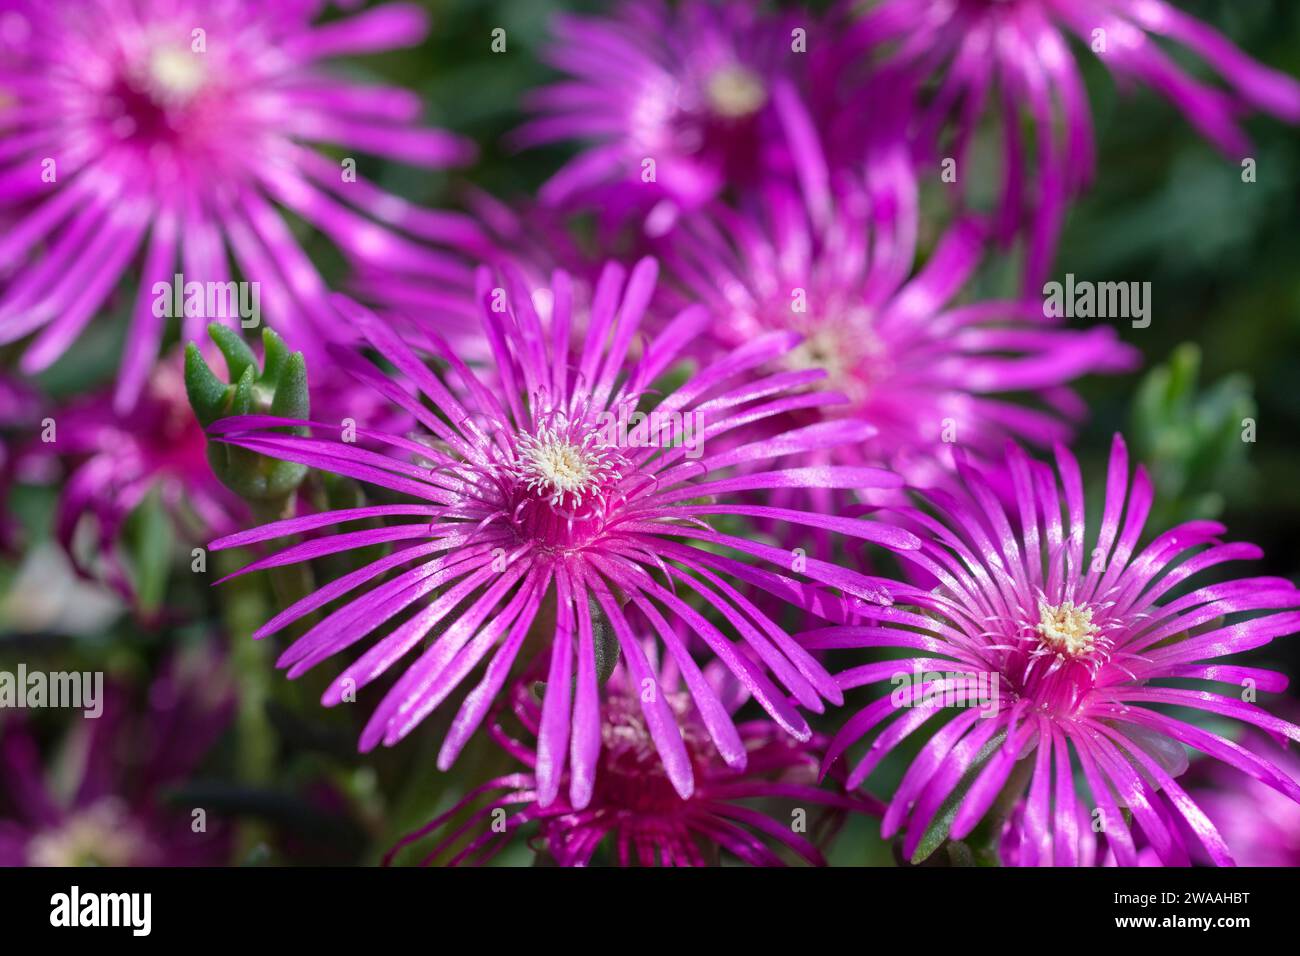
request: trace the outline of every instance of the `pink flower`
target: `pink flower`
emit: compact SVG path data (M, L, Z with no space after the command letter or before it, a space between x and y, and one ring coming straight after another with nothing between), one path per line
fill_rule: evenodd
M115 395L118 410L128 410L140 395L165 333L169 294L159 283L230 283L229 253L290 345L323 359L323 341L352 339L354 333L332 307L327 288L286 224L277 203L318 228L358 263L382 263L396 272L469 272L453 258L410 239L455 240L468 228L457 218L416 208L355 176L355 158L340 163L308 144L327 143L432 169L463 161L472 156L472 145L448 133L415 127L421 101L410 91L346 82L322 68L321 62L337 55L372 53L417 42L426 30L426 15L412 4L389 4L317 27L310 22L320 3L303 0L185 0L164 4L117 0L19 0L5 16L5 35L20 36L21 55L0 66L0 90L13 101L0 112L0 217L12 212L15 221L0 240L0 274L21 267L0 298L0 342L14 342L36 333L21 359L24 372L39 372L59 358L107 303L119 280L139 263L139 285ZM206 306L182 317L182 341L197 339L209 318L235 322L242 316L206 314Z
M857 667L838 675L842 689L893 681L894 691L853 715L835 737L828 763L868 734L872 742L847 779L851 788L861 784L882 759L929 722L938 725L910 764L883 817L883 835L903 834L903 851L909 857L938 837L967 838L1006 788L1025 799L1015 855L1022 865L1079 864L1081 819L1098 822L1119 865L1137 865L1142 847L1166 865L1186 865L1196 852L1219 864L1231 863L1230 849L1210 819L1175 779L1186 767L1188 746L1293 800L1300 800L1300 784L1264 756L1167 709L1172 707L1235 721L1298 741L1300 730L1232 691L1247 684L1263 693L1285 690L1285 674L1223 660L1300 630L1300 594L1287 579L1260 576L1183 588L1195 576L1226 561L1261 557L1253 545L1219 541L1223 526L1204 520L1181 525L1138 547L1153 498L1150 481L1140 465L1129 484L1127 448L1115 437L1100 521L1090 534L1079 467L1068 449L1056 448L1058 476L1011 445L1006 456L1017 508L1008 515L979 471L957 458L965 493L925 492L930 509L909 508L900 517L923 536L922 549L903 556L935 576L941 586L911 609L861 607L859 624L810 631L799 638L807 648L900 648L916 655Z
M387 327L359 309L353 319L395 375L339 349L338 359L372 387L415 416L427 432L411 437L358 427L356 443L336 439L337 427L312 425L320 438L282 434L283 419L251 417L217 421L209 434L239 447L358 479L401 501L283 521L214 541L213 548L242 546L324 528L334 532L252 563L243 573L389 542L398 550L323 587L275 615L255 636L272 634L337 600L343 602L299 638L279 660L292 677L361 642L391 621L397 625L344 670L325 693L324 704L335 705L394 667L438 628L439 633L389 690L362 733L361 748L397 743L444 701L485 661L487 670L462 703L438 759L448 768L485 716L530 635L549 664L539 743L538 785L541 804L555 801L567 765L571 804L583 808L591 798L601 732L596 630L616 645L634 683L653 676L625 620L628 601L648 618L681 673L711 738L728 766L744 766L746 746L676 629L712 652L778 724L803 741L812 733L796 706L818 712L841 697L825 669L744 593L751 584L787 606L842 619L847 600L816 585L838 590L856 601L888 600L875 580L810 557L799 565L803 580L782 573L796 565L788 551L707 524L760 516L908 550L919 542L908 532L877 523L744 503L743 492L777 488L899 486L897 475L870 467L756 468L737 475L735 467L863 439L870 429L852 420L819 423L765 437L753 429L790 411L843 400L832 392L804 390L824 376L819 370L755 375L797 344L791 333L762 335L710 363L662 396L652 388L707 326L706 312L688 307L645 344L635 362L628 357L656 280L657 266L647 258L630 272L608 264L596 284L585 335L576 338L571 277L558 271L546 291L546 321L534 310L537 294L512 273L497 287L486 270L480 276L484 331L491 346L497 385L489 390L446 344L432 337L426 350L448 369L439 377ZM662 694L643 704L645 719L678 793L689 797L695 784L688 749ZM617 431L637 410L679 429ZM382 529L343 532L339 526L369 517L386 520Z
M999 235L1008 240L1018 232L1027 213L1032 213L1026 268L1026 287L1037 288L1046 276L1068 200L1083 190L1093 176L1095 161L1091 116L1083 81L1068 39L1072 36L1089 48L1122 84L1144 83L1175 105L1206 138L1235 159L1245 155L1249 145L1236 120L1247 109L1262 110L1293 124L1300 121L1300 83L1249 58L1215 30L1162 0L884 0L857 18L857 4L843 3L842 59L869 55L875 68L866 78L863 95L870 96L874 86L902 78L915 86L933 85L934 91L915 112L914 132L929 164L946 155L956 159L959 185L970 181L966 151L986 113L997 112L1004 141ZM1227 88L1208 85L1193 78L1164 51L1162 39L1180 45L1221 76ZM1027 146L1022 137L1021 114L1029 115L1034 142ZM1035 157L1036 175L1031 177L1027 153Z
M625 0L610 18L556 17L556 39L544 58L568 76L529 95L529 104L539 115L514 134L516 144L527 146L577 139L591 144L542 186L539 196L543 203L596 205L608 219L621 220L633 211L647 217L646 228L654 234L668 230L682 212L689 212L727 188L752 184L765 168L788 166L791 161L780 135L782 92L805 53L793 51L790 18L764 16L747 3L688 0L672 8L659 0Z
M1107 325L1076 331L1044 317L1042 303L1010 300L958 300L984 256L985 229L974 219L962 219L945 233L919 269L917 185L906 158L896 149L882 148L863 171L832 171L811 142L805 150L816 159L808 188L774 177L736 206L717 202L685 223L662 243L667 272L682 300L702 302L716 314L710 338L727 349L761 334L782 331L800 334L801 346L780 358L785 369L825 368L827 386L848 396L849 404L824 410L830 415L855 417L876 429L871 439L823 452L826 461L889 466L915 484L930 485L947 479L958 447L983 461L998 460L1008 437L1041 445L1067 440L1087 408L1069 384L1081 375L1132 369L1139 355Z
M54 531L80 573L104 579L129 601L136 601L137 589L119 541L126 519L154 493L182 540L200 542L214 534L230 533L247 519L248 507L219 481L210 468L205 451L205 436L187 401L179 353L174 353L157 366L133 411L124 415L114 411L108 393L73 402L53 414L53 442L32 443L24 455L28 469L41 464L47 472L55 457L69 470L61 481ZM78 531L92 533L90 541L77 542Z

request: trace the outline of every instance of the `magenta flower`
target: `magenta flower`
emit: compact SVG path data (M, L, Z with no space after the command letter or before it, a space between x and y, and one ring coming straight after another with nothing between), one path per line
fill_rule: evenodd
M189 808L169 805L167 791L189 778L228 725L235 707L230 682L207 653L172 657L148 689L147 703L135 707L126 688L106 682L102 714L92 720L77 713L57 752L46 755L21 711L0 711L0 866L217 866L229 862L232 830L218 818L209 815L204 829L195 829Z
M1187 765L1186 745L1297 801L1300 785L1266 758L1167 709L1236 720L1281 738L1300 739L1300 728L1247 701L1243 688L1272 693L1286 688L1284 674L1222 660L1300 630L1300 591L1286 579L1260 576L1182 588L1191 577L1227 561L1260 557L1254 545L1219 541L1223 526L1205 520L1185 523L1138 547L1152 500L1151 483L1140 466L1129 486L1127 448L1117 435L1111 454L1105 498L1095 535L1085 527L1085 502L1078 464L1066 448L1056 448L1058 475L1010 445L1006 464L1016 495L1016 514L1004 512L984 475L958 457L965 493L925 492L934 514L912 507L901 516L924 537L921 550L903 555L936 577L941 586L910 609L861 607L860 623L800 635L807 648L906 648L918 656L861 665L838 676L844 690L891 680L894 692L853 715L836 737L827 760L878 729L847 781L855 788L905 739L939 714L938 726L908 768L882 819L886 838L902 830L904 854L912 857L929 831L951 820L948 835L959 841L972 833L1007 785L1024 792L1023 837L1016 852L1023 865L1079 863L1081 818L1099 824L1119 865L1135 865L1142 845L1167 865L1186 865L1195 850L1219 865L1232 863L1228 846L1205 812L1175 779ZM1087 787L1076 789L1076 769Z
M1122 371L1135 366L1139 354L1107 325L1076 331L1044 318L1041 303L1000 300L955 302L983 257L985 232L975 220L961 220L942 237L923 267L916 271L918 219L916 181L899 151L882 150L867 176L845 172L832 176L820 157L815 165L825 189L799 190L791 182L771 179L740 210L719 203L674 231L665 243L665 267L689 300L704 302L716 315L712 336L727 348L775 330L797 332L804 342L781 359L788 370L820 367L827 370L827 386L846 395L851 403L827 411L869 422L877 431L868 441L826 450L821 457L842 463L886 465L920 486L933 484L949 476L954 448L961 448L983 460L998 460L1007 437L1044 446L1071 437L1072 423L1087 411L1068 383L1083 374Z
M1068 199L1090 183L1095 163L1091 118L1083 81L1068 42L1071 35L1090 48L1120 82L1145 84L1174 104L1206 138L1232 157L1244 156L1249 146L1236 121L1246 109L1259 109L1294 124L1300 120L1300 83L1249 58L1216 31L1163 0L885 0L857 19L853 5L845 4L844 50L879 56L865 92L885 78L906 78L915 84L933 83L935 91L916 112L916 131L927 162L951 155L963 171L970 141L987 111L998 112L1004 140L1000 234L1008 240L1019 230L1026 211L1034 213L1026 267L1027 287L1038 288L1047 272ZM1207 85L1191 77L1162 48L1161 39L1180 45L1222 76L1227 88ZM1027 148L1022 137L1021 114L1031 119L1034 142ZM1027 153L1036 157L1037 176L1029 179ZM951 127L951 146L940 146ZM959 172L958 184L971 181Z
M693 795L683 797L671 782L638 698L621 668L611 680L601 708L601 728L594 793L586 806L575 806L563 797L549 804L540 798L538 738L543 719L542 708L526 683L515 686L510 707L530 739L513 739L498 720L490 729L498 744L529 770L495 778L469 791L455 806L397 843L384 859L388 864L402 849L433 834L436 838L422 863L486 864L526 828L537 830L533 844L560 866L587 866L604 843L619 866L701 866L718 864L720 850L754 866L783 866L783 850L814 866L826 863L811 833L817 829L813 813L829 813L832 826L845 811L879 813L877 802L817 787L817 761L826 741L817 734L805 743L796 742L765 721L740 723L736 730L749 756L746 768L728 766L707 745L709 732L670 669L660 680L668 707L678 715L697 782ZM733 711L745 698L741 694L730 701ZM750 805L756 799L767 801L761 808Z
M232 253L241 278L256 285L259 304L294 346L320 356L322 340L351 339L354 333L332 307L327 288L275 206L282 205L327 234L352 259L401 271L469 271L453 259L400 234L454 242L466 228L460 219L413 207L356 176L353 156L340 163L309 144L324 143L434 169L468 159L473 147L452 134L415 126L421 103L412 92L342 80L320 66L333 56L376 52L417 42L426 30L426 15L412 4L390 4L320 26L312 25L317 1L228 0L141 4L122 0L20 0L5 15L6 35L20 37L20 55L0 65L0 90L11 102L0 110L0 216L12 213L16 220L0 240L0 275L23 265L0 297L0 342L14 342L35 333L22 358L23 371L39 372L61 356L105 304L122 277L140 260L139 286L115 398L119 410L129 409L141 392L166 331L166 298L157 283L208 283L219 290L232 280L227 252ZM182 339L197 339L210 318L232 322L229 296L211 306L183 308ZM252 311L252 286L241 304Z
M132 603L137 596L130 569L118 543L125 521L153 492L184 540L200 542L212 535L233 532L247 519L248 507L214 476L205 453L206 438L187 401L179 352L158 364L132 413L115 413L107 394L75 402L53 414L53 442L33 443L25 453L26 467L53 466L55 456L70 469L61 481L54 533L80 573L105 580ZM88 518L93 526L93 545L84 548L75 539Z
M313 439L278 433L284 419L251 417L218 421L209 434L233 445L357 479L409 501L337 511L272 524L215 541L212 548L242 546L321 528L336 531L248 565L244 573L391 541L399 549L285 608L254 635L264 638L334 601L344 602L307 631L279 659L292 678L407 616L339 675L322 699L334 706L393 667L439 628L439 633L389 690L362 733L361 748L399 742L486 660L486 672L464 699L438 758L448 768L486 714L529 636L549 663L537 779L542 804L554 802L567 762L573 805L589 802L601 742L596 630L612 635L634 682L652 677L624 618L627 601L648 617L691 692L709 734L729 766L744 766L745 744L677 633L678 627L718 658L781 726L805 741L811 732L794 703L818 713L841 695L823 667L741 591L746 582L819 616L842 614L843 598L732 555L772 562L861 601L888 600L875 580L812 558L796 563L785 550L706 524L759 516L907 549L919 544L910 533L881 524L747 503L741 493L773 488L898 486L898 476L875 468L734 468L866 437L870 429L855 421L819 423L769 436L755 435L754 426L793 410L842 400L833 393L803 390L824 376L819 370L753 375L796 345L792 333L763 335L709 364L662 397L652 387L708 324L705 311L688 307L645 344L637 361L627 359L656 280L656 263L646 258L629 275L612 263L599 276L584 337L575 338L570 276L557 271L548 290L548 322L534 312L536 293L512 278L494 288L486 270L480 276L484 331L492 348L497 386L489 390L441 340L431 339L427 350L449 369L444 381L389 329L360 309L353 317L376 351L396 369L395 378L339 349L338 361L417 418L428 433L412 438L359 427L352 443L335 438L337 427L316 425ZM690 753L661 694L644 711L672 782L685 797L693 791ZM393 522L381 529L342 532L347 522L378 517ZM633 412L655 416L636 426Z
M791 58L805 55L792 50L791 24L784 18L762 16L751 5L733 1L720 4L688 0L672 8L659 0L625 0L611 18L556 17L555 41L543 57L568 77L531 93L527 102L539 115L513 134L520 147L577 139L591 144L543 185L539 196L544 203L560 204L579 199L618 221L633 211L648 216L645 227L655 234L669 229L682 211L690 211L728 187L750 185L765 168L788 162L778 135L784 75Z

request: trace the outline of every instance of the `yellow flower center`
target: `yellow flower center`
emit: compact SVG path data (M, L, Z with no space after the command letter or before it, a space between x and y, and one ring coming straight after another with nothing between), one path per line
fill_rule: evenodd
M707 85L708 99L714 114L730 119L741 119L756 113L766 103L767 91L761 78L754 71L739 65L731 65L718 70L709 77Z
M168 100L186 100L203 85L206 74L201 54L173 47L163 47L155 51L149 61L148 74L151 88Z
M125 866L130 864L145 842L144 836L130 817L126 808L117 798L106 798L69 818L60 828L38 833L29 843L28 856L31 865L42 867L63 867L92 865Z
M1041 645L1057 653L1071 657L1080 657L1090 654L1093 650L1101 628L1092 621L1092 608L1085 606L1076 606L1073 601L1067 600L1056 606L1052 606L1040 601L1039 606L1040 622L1035 626Z

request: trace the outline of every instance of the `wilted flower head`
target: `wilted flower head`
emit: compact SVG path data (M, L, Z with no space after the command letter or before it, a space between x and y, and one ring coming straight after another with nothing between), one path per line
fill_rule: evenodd
M216 866L229 862L231 830L216 816L205 816L203 827L195 827L191 808L168 805L168 790L191 775L231 720L234 699L228 679L210 653L179 654L169 660L148 689L147 701L136 707L126 686L105 683L102 715L91 719L72 711L73 724L54 753L43 756L41 737L23 711L0 710L0 866Z
M108 300L121 278L141 258L140 282L115 398L120 408L128 408L140 394L178 300L183 300L183 339L196 339L209 319L260 320L261 305L295 347L319 353L321 339L350 339L353 333L331 306L326 287L275 205L280 204L329 235L348 256L402 272L465 268L395 231L437 240L459 237L461 225L400 200L355 176L355 157L336 162L308 144L322 142L429 168L466 160L472 146L448 133L413 126L421 101L411 92L342 80L321 68L320 62L336 55L376 52L416 42L426 30L426 16L414 5L390 4L319 26L311 24L319 3L264 0L181 0L167 4L96 0L20 0L5 15L7 33L21 35L21 55L0 66L0 87L11 100L0 112L6 162L0 169L0 215L11 210L16 220L0 240L0 273L25 264L0 297L0 341L13 342L36 332L21 361L25 372L41 371L61 356ZM248 287L235 289L228 250ZM190 300L191 283L207 284Z
M916 112L916 132L930 159L955 158L959 188L973 179L966 171L968 147L986 111L998 112L1003 140L1001 234L1008 239L1018 231L1027 210L1034 212L1025 274L1030 288L1042 283L1069 198L1090 182L1095 163L1091 116L1085 88L1069 39L1081 41L1121 82L1146 84L1175 105L1203 136L1234 158L1245 156L1249 146L1236 121L1247 109L1259 109L1292 123L1300 121L1300 83L1249 58L1213 29L1162 0L884 0L859 16L860 3L843 3L843 51L871 54L874 64L864 89L901 76L935 91ZM1165 39L1192 53L1221 76L1227 86L1208 85L1192 77L1163 48ZM1024 143L1021 114L1031 119L1033 143ZM1028 177L1029 156L1036 157L1036 177ZM952 146L940 146L949 131Z
M828 387L847 395L850 404L827 410L829 414L856 417L877 429L869 440L828 450L824 456L845 463L885 464L917 484L930 485L948 476L955 447L985 459L997 459L1008 436L1042 445L1068 439L1085 406L1068 385L1082 374L1125 370L1137 362L1137 350L1119 341L1111 326L1074 331L1044 317L1041 304L1013 300L956 301L983 258L985 231L976 219L962 219L947 231L919 270L916 182L906 160L895 151L882 151L868 173L831 173L817 150L810 148L823 188L800 189L789 180L771 178L739 208L717 203L676 230L666 242L666 269L689 299L707 304L716 314L712 337L730 347L763 333L786 330L802 335L802 344L779 360L787 369L825 368Z
M782 138L771 134L779 129L783 79L801 53L792 52L791 26L785 19L761 14L749 3L688 0L671 8L660 0L624 0L611 18L556 17L554 41L543 57L569 77L530 94L528 102L540 115L515 133L516 143L530 145L577 139L592 144L563 167L540 189L543 202L564 203L577 198L617 218L634 211L649 215L645 226L652 232L666 231L682 211L690 211L728 187L752 183L763 168L783 163Z
M826 741L817 735L800 744L764 721L741 722L736 729L749 757L745 768L726 765L708 743L709 733L671 665L655 684L679 722L697 782L694 793L683 798L671 783L639 700L643 693L620 667L611 680L600 710L601 729L594 792L587 806L576 807L563 797L549 804L541 802L537 775L542 709L526 682L514 687L510 706L527 739L514 739L499 720L490 729L498 743L529 770L497 778L471 790L455 807L401 840L386 856L390 862L401 850L432 835L434 842L426 848L423 863L483 864L523 833L535 829L534 847L560 866L587 866L605 845L611 861L620 866L716 866L720 850L753 866L781 866L789 853L813 865L825 865L815 832L844 811L879 812L875 800L851 797L817 786L817 761ZM726 695L726 680L711 666L706 675ZM733 710L744 701L744 695L731 695L727 706Z
M790 553L725 529L732 516L773 519L905 548L917 545L910 533L876 523L745 503L737 495L771 488L898 486L897 476L874 468L756 469L733 475L734 467L864 438L870 431L858 421L828 422L757 438L751 427L789 411L842 400L833 393L803 390L823 376L819 370L753 375L796 344L790 333L763 335L709 364L660 397L651 387L707 325L707 313L690 307L675 317L630 362L628 355L656 281L656 263L646 258L630 273L611 263L598 280L584 337L575 336L570 277L556 272L548 291L548 321L534 311L535 292L508 276L504 287L482 274L484 331L492 347L497 387L489 390L452 350L432 337L427 350L449 369L441 378L383 324L359 310L354 319L395 375L339 350L338 360L415 417L427 432L411 437L358 427L354 443L336 439L337 427L314 425L314 438L278 433L285 419L248 417L218 421L209 434L232 445L346 476L407 499L405 503L356 508L279 522L213 542L214 549L241 546L322 528L337 531L250 564L245 572L391 542L399 548L282 610L255 635L273 634L335 600L344 602L295 641L279 661L294 677L411 613L338 676L323 698L335 705L397 664L438 628L436 637L389 690L362 733L362 749L401 740L485 661L486 672L461 705L438 760L449 766L488 711L530 635L549 665L539 745L538 786L542 804L555 800L567 762L573 805L589 802L601 735L596 629L605 628L637 684L653 675L624 618L628 601L647 617L679 669L712 739L729 765L743 766L746 748L675 628L719 658L777 722L802 740L811 732L795 703L817 712L840 694L824 669L739 589L747 582L791 605L825 616L839 604L818 587L738 559L739 554L793 570ZM684 796L693 791L691 759L662 694L643 708L672 782ZM888 600L872 579L812 558L798 564L802 576L861 601ZM340 525L374 517L387 522L381 529L342 532Z
M1140 843L1167 865L1186 865L1194 851L1219 864L1231 863L1231 851L1205 812L1175 779L1186 767L1188 746L1296 801L1300 785L1265 757L1169 709L1240 721L1279 737L1300 740L1300 728L1253 704L1254 693L1285 690L1284 674L1222 660L1299 630L1300 592L1285 578L1257 577L1183 588L1184 581L1226 561L1261 557L1254 545L1219 541L1224 526L1208 521L1187 522L1138 547L1152 502L1151 483L1140 465L1130 487L1126 446L1117 435L1111 452L1106 493L1095 535L1087 531L1082 480L1076 460L1063 446L1055 450L1059 477L1012 445L1006 463L1015 492L1015 514L1006 513L982 473L957 459L966 493L925 492L932 514L913 507L902 516L924 538L921 550L905 554L941 582L914 610L861 608L863 624L824 629L800 635L808 649L902 647L919 655L860 666L838 676L844 689L893 680L893 691L847 721L828 753L833 761L856 741L878 730L847 782L858 787L887 754L937 716L939 725L906 771L883 818L885 837L902 830L904 854L928 853L945 834L961 841L979 825L1001 794L1024 795L1022 834L1016 854L1023 865L1080 863L1080 819L1098 822L1119 865L1136 865ZM1076 790L1076 770L1087 787Z

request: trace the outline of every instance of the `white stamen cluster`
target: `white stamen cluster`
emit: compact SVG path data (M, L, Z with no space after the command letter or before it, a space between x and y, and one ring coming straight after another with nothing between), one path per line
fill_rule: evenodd
M623 696L615 694L606 702L601 732L604 750L617 754L632 753L638 761L652 760L658 763L658 749L635 696ZM678 726L684 742L692 752L709 750L710 741L707 730L691 715L693 707L690 697L683 693L665 693L665 700L678 720ZM641 687L641 693L661 692L657 686L653 688Z
M1040 642L1043 647L1058 654L1076 658L1090 654L1095 648L1101 629L1093 620L1092 608L1085 605L1076 605L1071 599L1054 606L1040 600L1038 606L1040 621L1034 628L1038 632Z
M55 829L43 831L34 836L28 847L28 857L33 865L44 867L84 866L89 864L115 866L127 866L147 842L123 803L115 798L107 798L70 817Z
M511 471L531 493L546 498L552 507L578 508L595 496L599 495L621 477L623 461L616 451L599 445L597 432L591 430L576 438L567 421L559 419L549 425L543 425L534 433L520 433L516 446L517 459Z

